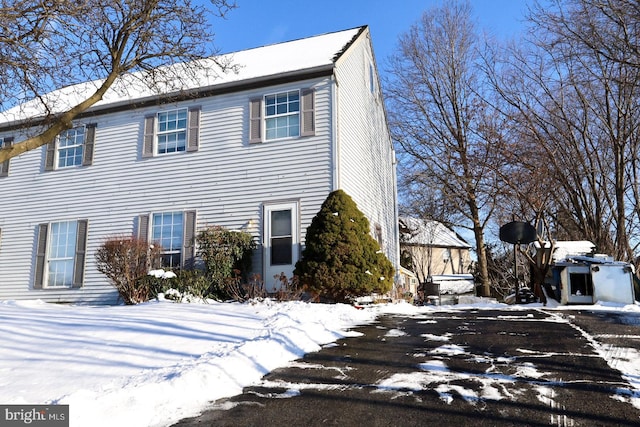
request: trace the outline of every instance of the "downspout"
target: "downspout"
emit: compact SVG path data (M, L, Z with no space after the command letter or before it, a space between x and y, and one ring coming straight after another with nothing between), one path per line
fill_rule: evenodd
M334 191L340 188L340 152L339 148L338 115L338 82L335 73L335 67L334 72L331 77L332 82L331 87L331 144L330 148L331 154L331 183L332 187L330 191Z
M400 267L400 259L401 255L400 244L399 215L398 197L397 182L397 160L395 150L393 146L393 142L389 141L391 142L392 168L393 179L394 207L394 217L395 225L394 230L395 246L395 260L396 276L395 278L396 282L401 280Z

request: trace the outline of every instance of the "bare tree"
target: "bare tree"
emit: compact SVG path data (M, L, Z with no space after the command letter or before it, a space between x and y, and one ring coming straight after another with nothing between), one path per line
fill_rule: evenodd
M496 173L486 165L494 159L492 141L496 134L492 128L494 120L482 93L484 86L479 66L480 58L480 38L472 21L469 3L455 2L425 12L420 21L401 37L397 53L390 58L390 76L386 84L391 129L400 151L399 161L406 181L412 181L417 193L428 189L456 214L465 226L473 231L478 262L479 278L485 296L490 294L484 231L495 205Z
M528 178L530 182L537 182L537 190L519 193L529 202L530 213L543 214L556 229L556 235L576 239L590 239L602 251L624 260L632 260L634 250L630 242L637 241L638 197L637 171L640 140L640 111L637 107L640 93L640 69L637 65L637 46L629 47L630 40L637 40L638 6L625 1L554 0L555 7L536 7L530 17L534 29L529 49L513 49L508 65L497 72L487 74L502 77L494 82L509 106L502 111L511 121L511 143L503 153L520 173L508 177L512 182L515 176L520 185Z
M212 56L216 51L212 43L213 35L209 22L211 16L224 17L235 5L234 0L210 0L208 5L189 0L7 0L0 7L0 110L11 109L10 121L20 121L22 127L37 127L35 133L24 140L0 150L0 162L46 144L62 131L71 128L73 119L100 101L117 80L126 75L135 76L148 85L161 85L165 82L180 78L204 65L196 60ZM181 62L182 67L166 67ZM91 84L78 85L89 80Z

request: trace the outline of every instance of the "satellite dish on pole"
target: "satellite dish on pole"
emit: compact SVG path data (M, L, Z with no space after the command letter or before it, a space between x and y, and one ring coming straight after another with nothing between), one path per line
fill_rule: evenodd
M533 242L536 240L537 234L536 229L530 224L526 222L514 221L501 226L499 232L499 239L505 242L515 244L528 244Z
M521 244L528 244L533 242L536 240L537 234L536 229L530 224L526 222L514 221L500 227L499 234L499 239L505 242L514 244L514 270L516 303L519 303L519 284L518 282L516 248Z

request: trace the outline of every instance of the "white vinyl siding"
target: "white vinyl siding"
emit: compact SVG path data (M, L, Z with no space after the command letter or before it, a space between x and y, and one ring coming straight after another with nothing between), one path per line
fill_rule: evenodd
M370 221L372 235L380 236L382 249L395 267L399 270L399 256L396 184L394 152L382 103L378 102L377 79L369 38L362 37L358 42L351 55L342 58L336 69L337 80L341 83L337 86L338 112L338 151L337 156L339 173L337 186L347 192L354 200ZM376 223L380 226L380 230L373 229Z
M372 168L367 138L382 135L379 125L369 131L363 117L372 114L371 123L380 119L380 110L366 110L371 107L357 102L349 107L353 94L343 86L355 84L350 77L360 80L352 91L362 90L371 98L361 66L357 77L339 70L351 66L350 55L358 56L361 65L364 43L358 43L347 49L346 57L336 63L344 99L336 95L336 79L329 75L294 81L281 80L270 86L247 85L240 90L180 101L172 100L166 104L133 108L92 115L96 143L91 168L77 167L61 168L52 174L41 171L48 160L45 150L32 150L12 160L9 176L1 179L4 198L12 202L0 204L0 227L2 231L2 247L0 251L0 299L40 299L57 302L114 303L118 301L117 292L104 275L97 271L94 254L101 244L111 236L135 236L146 223L146 238L151 236L150 214L165 212L183 212L185 234L182 251L184 262L192 261L197 250L192 241L196 231L212 224L252 233L258 242L264 242L264 207L295 201L299 245L303 245L306 230L328 194L335 189L334 183L358 179L347 191L354 190L359 205L373 223L380 222L385 242L389 237L386 218L380 218L394 201L378 200L394 196L382 185L371 181L387 179L388 167ZM39 240L39 230L49 223L85 217L90 225L90 233L77 233L85 238L83 254L76 252L76 259L85 258L81 263L76 263L73 288L44 288L36 286L41 256L34 250ZM300 137L264 143L263 101L265 94L301 91L301 120ZM188 109L186 153L158 155L155 150L155 119L159 111ZM252 271L264 276L262 244L254 254ZM339 123L349 131L339 135L334 111L344 116ZM258 100L257 119L251 114L252 100ZM258 123L258 143L253 144L254 128L251 123ZM26 133L13 132L17 142L26 138ZM370 148L379 153L383 144L376 144ZM355 135L358 142L345 141ZM83 282L79 288L76 280L80 276ZM395 221L392 212L387 221ZM339 164L333 162L343 154Z
M96 268L94 253L106 238L117 235L136 235L141 213L198 210L198 230L208 225L218 225L234 230L246 230L262 242L263 204L285 200L299 200L299 225L303 242L304 232L332 188L331 142L331 79L323 78L279 86L272 91L261 88L198 100L200 150L187 154L165 155L148 159L141 157L145 117L155 115L159 109L152 107L123 111L96 118L99 149L95 150L91 168L62 168L53 173L42 173L43 153L38 150L28 152L11 162L11 176L2 179L4 195L13 203L0 205L0 225L3 235L0 256L0 298L26 299L39 298L49 301L97 303L117 303L118 292ZM58 218L89 218L91 230L86 243L86 265L82 288L38 289L33 293L35 270L34 240L37 235L37 225ZM248 100L262 97L267 93L296 90L301 87L313 88L315 109L315 134L273 144L248 144ZM254 253L252 272L263 274L263 252L260 246ZM183 250L195 255L192 232ZM29 181L31 185L26 193L23 183ZM187 100L183 107L194 109ZM64 197L60 197L59 189L64 189ZM185 263L194 257L185 255Z

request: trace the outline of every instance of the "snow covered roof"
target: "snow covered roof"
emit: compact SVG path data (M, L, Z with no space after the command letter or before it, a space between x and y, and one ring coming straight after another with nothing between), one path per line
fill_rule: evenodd
M471 246L455 232L438 221L430 220L425 220L407 217L400 217L400 222L401 244L425 245L454 248L471 248Z
M95 110L131 103L168 94L209 90L275 78L294 74L333 69L334 63L359 34L367 29L367 25L350 29L226 54L203 60L203 67L196 73L179 73L186 68L184 64L177 64L170 66L170 73L178 77L152 88L142 82L140 78L144 74L138 73L128 74L116 81L101 100L90 109ZM96 90L102 81L92 81L59 89L46 95L49 106L55 108L54 113L65 111L78 103ZM0 113L0 125L41 116L45 113L42 103L34 100ZM229 64L228 69L224 70L217 64Z
M562 260L571 256L581 256L591 254L595 248L595 244L589 241L583 240L585 241L558 241L554 242L554 251L552 255L552 260L555 261ZM549 241L544 242L545 248L549 248L551 244ZM540 243L535 242L536 249L540 247Z

